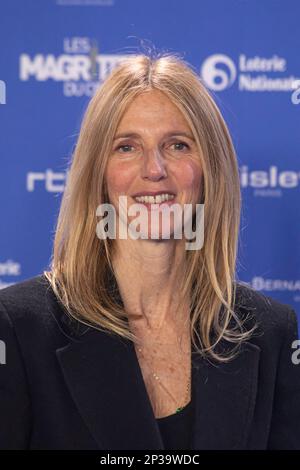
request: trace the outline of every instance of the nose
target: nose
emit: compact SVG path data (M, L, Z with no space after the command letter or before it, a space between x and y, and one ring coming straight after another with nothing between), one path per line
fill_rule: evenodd
M167 177L167 173L164 159L158 150L150 150L152 151L145 152L142 165L141 175L143 179L148 179L152 181L158 181L162 179Z

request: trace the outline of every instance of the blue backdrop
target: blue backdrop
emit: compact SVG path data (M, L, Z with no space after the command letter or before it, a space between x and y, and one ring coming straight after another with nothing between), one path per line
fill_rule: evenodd
M160 51L178 52L195 67L213 94L229 126L238 155L243 201L239 254L238 278L269 295L291 305L300 315L300 201L299 197L300 177L300 93L297 82L300 75L300 2L296 0L206 0L40 0L0 0L0 187L1 209L0 288L38 274L48 266L54 234L54 228L66 176L66 165L74 147L84 111L94 89L126 54L140 50L140 45L155 47Z

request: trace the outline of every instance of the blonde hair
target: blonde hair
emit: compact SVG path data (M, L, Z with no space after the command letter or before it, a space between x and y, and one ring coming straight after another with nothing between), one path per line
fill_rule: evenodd
M241 200L237 160L229 131L215 102L190 64L175 54L158 54L154 57L142 54L130 55L116 67L95 93L86 110L70 167L57 223L50 271L43 271L58 298L71 316L86 325L119 335L132 341L138 340L129 329L127 320L128 316L123 307L116 299L111 288L114 279L112 263L113 240L100 240L96 234L95 210L98 205L108 201L104 176L114 137L119 122L128 105L138 94L151 90L163 91L181 111L190 126L197 144L203 172L203 188L202 201L205 205L204 245L201 250L186 251L187 268L183 283L183 292L191 292L191 338L197 352L203 355L209 355L219 361L226 361L231 359L243 341L253 332L245 329L243 322L235 310L236 290L235 275ZM217 346L223 340L232 345L229 352L217 352Z

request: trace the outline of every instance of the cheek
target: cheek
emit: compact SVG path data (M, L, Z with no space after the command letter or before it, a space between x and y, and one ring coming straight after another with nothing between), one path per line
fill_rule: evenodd
M106 182L109 195L112 198L118 195L127 194L128 190L133 182L135 173L133 168L120 162L110 162L107 167L106 174Z
M194 161L182 161L176 169L176 177L178 185L181 190L192 191L196 191L200 190L201 181L202 173L201 167L199 163Z

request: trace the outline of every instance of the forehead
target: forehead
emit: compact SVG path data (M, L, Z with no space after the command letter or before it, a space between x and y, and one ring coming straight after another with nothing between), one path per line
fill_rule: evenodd
M180 110L170 99L166 94L158 90L151 90L140 94L131 101L124 113L117 130L123 130L130 123L134 122L136 126L143 127L148 126L158 126L161 128L173 126L177 128L179 126L186 130L190 128L184 116Z

